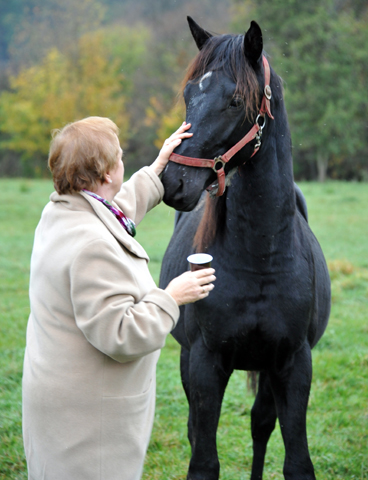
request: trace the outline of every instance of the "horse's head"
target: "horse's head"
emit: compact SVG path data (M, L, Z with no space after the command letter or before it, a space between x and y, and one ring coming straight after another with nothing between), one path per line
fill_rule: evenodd
M199 51L189 69L185 80L184 97L186 105L186 121L192 125L193 138L184 141L174 152L185 157L212 159L222 155L242 139L255 123L259 111L264 83L264 72L262 62L262 33L259 26L254 21L245 35L221 35L213 36L204 30L188 17L189 26ZM170 161L164 172L162 179L165 189L164 202L180 211L189 211L195 207L204 189L216 182L217 174L215 169L182 165ZM226 174L240 165L253 154L256 139L249 143L226 164L225 169Z

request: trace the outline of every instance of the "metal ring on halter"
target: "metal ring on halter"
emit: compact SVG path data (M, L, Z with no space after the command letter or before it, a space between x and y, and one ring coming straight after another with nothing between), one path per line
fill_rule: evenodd
M272 91L270 85L266 85L264 89L264 93L265 97L269 100L271 100L272 96Z
M262 131L266 123L266 116L264 115L258 114L258 115L255 122L258 126L261 131ZM261 126L258 121L259 121L259 118L262 118L263 120L263 122Z
M214 162L214 163L213 167L212 167L215 172L217 172L226 165L226 162L222 159L221 155L217 157L215 157Z

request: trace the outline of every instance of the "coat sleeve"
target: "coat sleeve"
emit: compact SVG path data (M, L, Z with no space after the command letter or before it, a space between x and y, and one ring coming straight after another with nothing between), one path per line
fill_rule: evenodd
M84 247L74 260L70 272L71 295L76 323L88 341L97 349L119 362L124 363L146 355L164 346L166 337L175 326L179 316L179 309L175 301L169 294L155 286L152 279L152 286L146 294L142 295L142 287L138 273L132 268L135 262L127 254L126 263L119 252L120 246L115 247L105 240L95 240ZM140 269L145 261L141 259Z
M148 167L143 167L131 177L128 181L123 183L122 187L119 193L115 196L114 201L125 214L137 224L142 220L146 213L156 206L162 200L164 193L164 188L158 176Z

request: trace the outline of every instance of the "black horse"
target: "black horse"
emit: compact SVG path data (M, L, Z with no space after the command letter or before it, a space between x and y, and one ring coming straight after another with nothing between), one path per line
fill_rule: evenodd
M263 55L262 32L254 21L245 35L212 35L204 30L188 17L189 24L199 52L188 70L184 92L188 121L192 124L193 137L179 145L164 173L165 203L179 211L174 232L163 261L160 284L164 289L171 279L187 269L186 257L195 251L206 251L212 255L217 279L214 291L204 300L181 307L181 316L173 335L181 346L181 375L189 406L188 434L192 450L188 480L218 480L219 466L216 445L216 434L224 391L234 369L259 372L258 390L251 414L251 427L253 442L252 480L262 478L267 443L278 418L285 447L284 478L290 480L315 480L314 469L309 455L306 432L306 413L312 377L311 350L321 337L326 327L330 309L330 281L323 253L308 224L306 204L302 194L293 181L291 142L281 80L268 65ZM227 189L223 196L218 196L224 189L224 172ZM247 141L242 140L250 130Z

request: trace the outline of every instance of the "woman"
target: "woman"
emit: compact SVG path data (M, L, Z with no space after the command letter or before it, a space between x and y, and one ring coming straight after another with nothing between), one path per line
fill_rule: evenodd
M144 167L122 186L124 170L116 125L107 118L91 117L66 126L54 136L50 149L49 160L56 192L52 193L36 230L31 262L30 291L31 312L28 324L23 380L23 436L30 480L139 480L153 422L155 398L155 370L160 351L168 334L175 326L179 316L179 305L203 299L213 289L214 269L185 273L171 282L165 291L157 288L148 270L148 256L139 243L134 240L135 224L139 223L147 212L161 201L164 191L158 176L166 166L170 154L183 140L191 136L185 123L165 143L158 157L150 167Z

